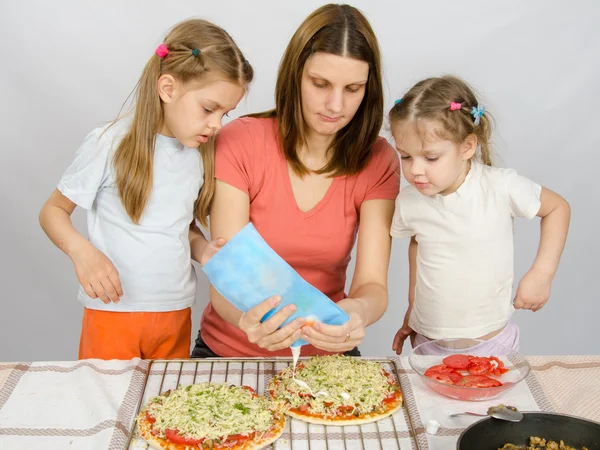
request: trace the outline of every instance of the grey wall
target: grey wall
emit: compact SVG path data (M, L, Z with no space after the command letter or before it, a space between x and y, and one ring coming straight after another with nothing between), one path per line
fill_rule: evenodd
M323 2L239 1L204 2L179 0L166 6L164 1L3 1L0 7L0 84L2 91L0 114L0 209L0 284L2 288L0 318L0 360L76 360L82 307L76 300L77 282L69 260L49 242L38 225L37 214L89 130L113 118L135 84L145 62L170 26L193 15L207 18L229 30L255 68L256 80L234 116L271 107L277 66L285 46L302 19ZM600 245L597 232L599 140L596 126L600 121L600 30L600 8L596 2L507 1L497 2L432 0L427 2L350 1L365 12L379 37L384 57L387 110L398 96L422 77L455 72L479 89L484 103L497 120L496 149L502 163L561 193L571 203L573 214L570 236L548 305L539 313L517 312L515 317L522 330L522 351L527 354L600 354L597 319L600 314L598 290ZM391 355L391 341L405 313L407 284L406 241L395 241L390 268L390 306L384 318L370 328L361 350L367 355ZM516 222L516 276L521 277L531 265L538 244L539 220ZM194 323L198 327L200 314L207 300L207 281L201 273ZM85 230L85 215L77 209L73 219L79 230Z

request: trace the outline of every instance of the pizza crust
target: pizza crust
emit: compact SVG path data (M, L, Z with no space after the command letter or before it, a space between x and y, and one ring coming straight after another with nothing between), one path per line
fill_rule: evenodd
M375 422L390 416L400 409L402 405L402 396L400 392L399 395L398 401L388 405L389 409L384 412L378 413L372 413L358 417L350 416L346 418L335 418L321 417L313 415L311 416L301 413L297 413L294 411L288 410L285 414L295 419L305 422L315 424L339 426L346 426L366 424Z
M176 444L156 436L152 435L152 423L146 419L145 415L139 415L137 422L138 432L143 439L153 448L157 450L199 450L197 445L190 446L183 444ZM286 420L284 415L278 415L276 424L271 432L275 434L258 442L252 440L227 448L227 450L258 450L268 446L277 440L283 433L285 426Z
M309 423L324 425L344 426L349 425L358 425L372 423L390 416L400 409L402 405L403 399L402 393L398 382L394 379L381 367L387 379L385 383L390 383L394 388L395 398L391 401L384 401L380 408L384 411L380 411L363 414L357 417L351 414L343 416L328 416L308 412L302 412L295 408L286 410L285 414L297 420ZM268 389L272 399L278 399L277 392L280 387L290 381L288 377L289 367L274 375L269 384ZM327 356L323 357L315 356L310 361L322 358L335 358ZM281 400L286 400L282 397ZM330 377L334 375L329 374ZM327 400L321 399L325 402Z

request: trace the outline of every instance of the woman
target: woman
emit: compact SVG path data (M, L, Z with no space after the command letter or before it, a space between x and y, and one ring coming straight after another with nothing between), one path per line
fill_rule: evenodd
M301 336L312 345L303 347L303 355L342 353L360 355L357 348L365 334L365 327L377 321L387 309L387 275L391 243L389 231L399 184L398 159L390 145L378 135L384 118L379 46L369 23L357 9L346 5L325 5L314 12L302 23L292 38L281 61L276 87L276 106L274 110L235 120L221 130L216 143L216 187L211 213L211 235L229 239L250 221L270 246L308 282L321 291L348 313L350 320L341 327L318 323L309 328L301 317L277 329L294 311L294 305L289 305L263 323L259 320L277 304L277 297L270 298L244 314L211 288L210 303L205 310L193 357L289 356L289 345ZM347 266L358 234L356 267L348 297L344 292Z

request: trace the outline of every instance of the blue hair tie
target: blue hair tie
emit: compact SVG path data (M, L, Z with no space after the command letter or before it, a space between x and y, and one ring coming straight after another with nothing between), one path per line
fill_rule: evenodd
M394 105L396 105L402 102L402 98L398 98L400 99L395 100Z
M474 126L478 126L480 122L480 120L483 115L485 111L485 107L482 105L478 104L477 107L473 106L470 114L473 116L474 120Z
M192 49L192 53L194 57L198 57L200 53L200 50L198 49Z

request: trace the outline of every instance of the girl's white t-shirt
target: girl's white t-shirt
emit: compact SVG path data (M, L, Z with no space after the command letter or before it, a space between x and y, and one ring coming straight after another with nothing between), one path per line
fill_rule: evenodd
M87 308L109 311L130 312L151 311L156 312L180 310L194 305L196 293L196 275L192 265L188 233L193 217L194 204L203 183L203 168L202 159L198 149L185 147L174 138L157 135L154 156L152 190L138 225L132 222L121 202L115 181L114 154L119 144L129 128L130 121L121 120L112 126L94 129L86 138L77 152L74 160L62 177L58 186L60 192L79 206L87 210L88 238L93 245L110 259L118 271L124 293L119 303L104 304L101 300L88 297L83 288L79 288L78 298Z
M480 337L506 326L514 310L513 304L514 258L513 223L514 217L534 218L540 209L541 186L509 169L490 167L474 161L466 179L456 192L446 195L424 196L412 185L402 189L396 200L396 207L390 234L395 237L415 237L418 243L417 251L415 297L408 325L415 331L431 339L450 338L473 338Z

